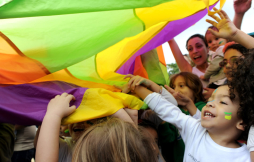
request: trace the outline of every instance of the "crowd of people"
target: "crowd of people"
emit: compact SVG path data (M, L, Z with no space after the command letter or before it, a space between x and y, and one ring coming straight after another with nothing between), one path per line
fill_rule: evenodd
M65 93L56 96L49 102L46 114L41 125L36 132L36 126L23 126L7 124L0 124L0 129L6 131L0 131L1 143L0 160L6 162L10 161L15 162L21 161L30 162L33 157L36 162L46 161L51 162L143 162L180 162L184 161L189 162L232 161L243 162L254 161L254 110L253 106L254 100L254 38L240 30L243 15L251 7L251 0L235 0L235 17L232 22L223 10L219 11L215 8L217 14L209 16L214 20L207 20L212 26L208 28L204 36L199 34L192 35L185 43L192 63L188 63L174 39L168 42L181 72L172 76L169 85L161 86L150 80L142 77L129 74L124 78L129 79L128 83L121 87L122 92L137 96L145 102L149 108L145 110L136 110L125 108L119 110L111 116L71 124L67 126L61 125L62 119L75 111L76 107L69 103L76 98L70 94Z

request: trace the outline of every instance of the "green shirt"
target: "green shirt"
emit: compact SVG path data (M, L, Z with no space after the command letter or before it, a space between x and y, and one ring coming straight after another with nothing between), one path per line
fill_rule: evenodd
M177 128L171 124L167 123L163 123L165 124L161 124L158 128L158 132L161 148L162 154L164 158L167 162L182 162L183 160L185 146L180 134ZM200 101L194 104L201 112L202 108L207 104L204 102ZM181 110L184 114L189 115L189 112L182 109Z

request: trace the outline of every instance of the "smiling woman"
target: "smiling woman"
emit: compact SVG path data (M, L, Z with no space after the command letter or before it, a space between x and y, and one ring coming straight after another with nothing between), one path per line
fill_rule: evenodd
M206 41L205 40L204 36L199 34L194 34L196 35L193 35L188 39L186 43L186 47L189 53L189 55L191 59L195 64L197 66L192 67L184 58L177 44L174 39L168 41L169 44L180 71L185 72L191 72L199 77L204 74L208 66L207 57L208 59L208 45ZM208 82L202 80L203 87L207 87Z

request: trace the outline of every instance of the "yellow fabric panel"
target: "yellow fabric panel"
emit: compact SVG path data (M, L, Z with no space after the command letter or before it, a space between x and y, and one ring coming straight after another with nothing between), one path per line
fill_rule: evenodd
M0 53L8 54L12 54L17 55L20 53L18 52L22 53L18 50L17 50L16 46L2 33L0 31L0 45L1 43L0 49Z
M91 82L92 81L87 81L76 78L69 73L67 69L63 69L63 70L58 71L54 73L50 74L38 79L31 82L30 83L42 82L49 81L63 81L69 83L71 83L77 85L81 87L90 88L102 88L110 90L115 92L119 92L122 91L112 86L106 84Z
M145 23L146 29L149 28L155 24L166 21L166 22L181 19L192 15L196 13L201 10L205 9L207 4L212 5L218 1L219 0L206 0L205 4L202 0L174 0L176 1L172 1L155 6L154 7L140 8L135 9L136 11L136 15Z
M135 36L127 38L101 52L97 54L96 60L97 70L98 73L102 79L109 80L125 81L127 80L123 80L124 76L116 73L113 73L119 69L122 65L124 63L135 53L151 39L163 29L167 24L167 22L162 22L154 26ZM111 60L109 61L104 61L106 60Z
M219 12L222 8L226 1L227 0L220 0L220 9L217 11L216 12L212 11L209 10L209 0L203 0L206 6L208 11L208 15L212 15Z
M104 89L96 88L93 88L86 90L80 105L72 114L62 120L62 124L64 125L74 123L76 123L89 120L109 116L113 114L122 108L127 108L139 110L142 106L144 102L134 96L118 92L112 92Z

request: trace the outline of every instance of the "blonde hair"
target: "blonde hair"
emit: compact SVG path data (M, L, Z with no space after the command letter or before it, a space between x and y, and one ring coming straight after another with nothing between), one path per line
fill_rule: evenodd
M152 139L144 135L143 134L143 130L138 129L132 124L121 120L117 118L109 118L105 121L97 124L91 127L80 137L75 146L73 153L72 162L155 162L157 161L156 149L153 145Z

